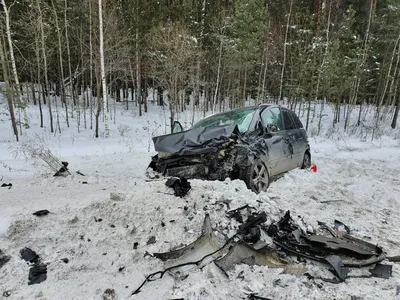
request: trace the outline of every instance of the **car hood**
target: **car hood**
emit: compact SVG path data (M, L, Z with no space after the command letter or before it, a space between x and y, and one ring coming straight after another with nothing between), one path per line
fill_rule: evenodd
M185 131L177 133L154 137L153 141L156 151L161 152L168 153L172 155L192 155L216 152L220 146L228 141L233 134L237 132L237 125L226 126L203 128L195 128Z

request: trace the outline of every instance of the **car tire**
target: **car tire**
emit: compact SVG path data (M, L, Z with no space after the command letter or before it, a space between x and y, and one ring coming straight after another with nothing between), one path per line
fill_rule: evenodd
M307 150L304 155L302 164L301 168L304 169L309 169L311 166L311 156L308 150Z
M246 167L241 170L241 178L246 184L246 186L257 194L268 189L270 180L268 170L264 163L259 159L255 159L252 165Z

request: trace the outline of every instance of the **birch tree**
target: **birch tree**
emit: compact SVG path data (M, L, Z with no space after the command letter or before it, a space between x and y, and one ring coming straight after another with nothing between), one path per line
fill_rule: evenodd
M102 91L103 105L105 129L105 137L109 137L108 113L107 97L107 93L106 78L105 74L104 53L103 28L102 2L102 0L98 0L99 14L99 28L100 50L100 61L101 77Z
M14 107L12 96L12 94L9 83L8 76L8 72L6 64L6 61L3 48L2 38L0 38L0 59L2 63L2 70L5 83L5 87L8 106L10 114L11 122L13 131L17 142L19 141L18 132L17 126L15 118Z

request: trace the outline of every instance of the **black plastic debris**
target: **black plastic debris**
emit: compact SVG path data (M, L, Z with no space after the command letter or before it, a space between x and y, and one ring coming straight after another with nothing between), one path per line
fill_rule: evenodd
M330 255L326 257L325 258L326 262L330 264L333 268L336 274L341 281L345 281L346 277L349 272L350 271L346 268L343 268L343 264L341 259L339 256L335 255Z
M123 267L119 267L118 272L122 272L125 268L124 265Z
M68 262L69 264L69 259L68 258L65 258L61 259L63 262L67 264Z
M165 184L166 186L174 189L174 195L178 197L183 197L188 193L191 188L191 185L189 181L185 178L184 177L180 178L172 177L173 178L169 178Z
M265 212L261 212L261 213L249 216L245 223L241 224L239 227L238 233L241 234L248 234L252 233L252 229L257 228L257 226L267 221L267 216Z
M29 248L25 247L20 252L21 258L26 261L32 263L37 263L39 259L39 256L36 254L37 253Z
M148 245L153 244L157 241L156 240L155 236L151 236L148 240L146 244Z
M68 162L63 161L61 162L62 166L53 176L68 176L66 175L70 174L67 167L68 167Z
M40 210L33 213L33 215L38 216L38 217L48 215L50 212L46 209L42 210Z
M37 284L38 284L46 280L47 278L47 266L43 264L38 264L40 265L34 265L34 266L30 268L29 272L28 281L29 279L28 285Z
M258 295L253 293L253 294L248 295L248 298L246 299L253 300L271 300L273 299L259 296Z
M377 263L373 269L369 269L369 272L373 275L371 276L388 279L389 278L392 276L392 265L388 265Z
M0 268L6 264L10 259L10 256L6 255L0 248Z
M4 183L0 186L3 187L9 187L10 190L12 186L12 183L7 183L9 184Z

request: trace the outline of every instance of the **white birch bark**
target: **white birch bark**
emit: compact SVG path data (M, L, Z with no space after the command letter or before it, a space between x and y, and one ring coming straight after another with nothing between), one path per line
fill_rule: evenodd
M103 30L102 2L102 0L98 0L99 12L99 26L100 48L100 58L101 78L102 86L103 108L104 112L105 133L105 137L109 137L109 135L108 114L106 113L107 103L107 95L106 80L105 73L104 52Z

